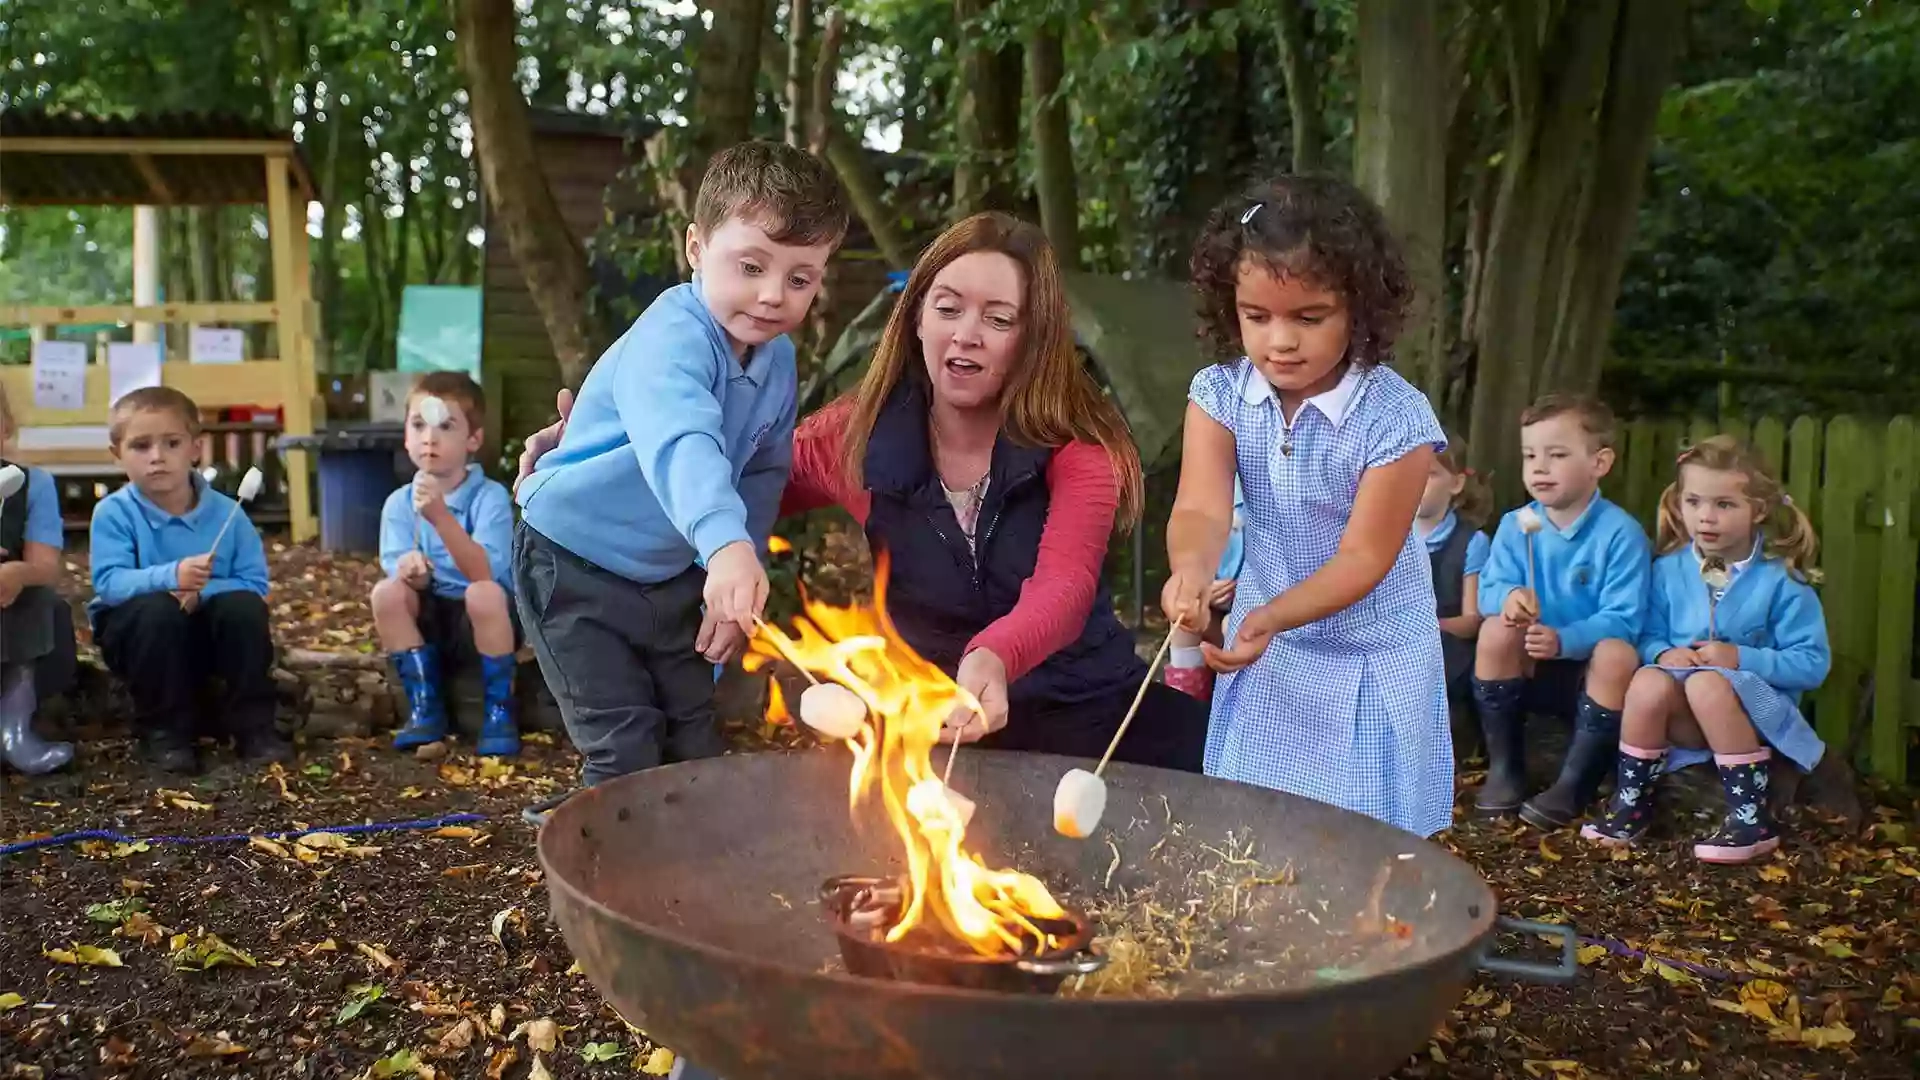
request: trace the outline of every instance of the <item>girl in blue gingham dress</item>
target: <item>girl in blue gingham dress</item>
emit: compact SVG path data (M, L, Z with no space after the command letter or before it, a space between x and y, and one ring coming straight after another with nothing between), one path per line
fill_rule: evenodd
M1329 178L1282 177L1217 209L1193 252L1192 268L1208 336L1228 360L1200 370L1191 383L1179 493L1168 530L1170 574L1162 605L1183 624L1203 615L1202 596L1227 535L1234 478L1244 487L1244 558L1224 647L1205 646L1208 664L1218 672L1205 757L1206 774L1273 787L1357 811L1427 837L1451 823L1453 768L1443 661L1429 558L1411 526L1434 453L1446 446L1444 432L1424 395L1383 364L1411 292L1401 255L1377 209L1349 184Z

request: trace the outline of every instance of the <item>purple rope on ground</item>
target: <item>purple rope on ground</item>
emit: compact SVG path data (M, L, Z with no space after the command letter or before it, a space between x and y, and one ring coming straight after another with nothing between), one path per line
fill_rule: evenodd
M257 837L276 840L323 832L346 834L425 829L487 821L485 814L457 813L427 819L334 826L325 826L254 833L239 833L209 836L163 836L135 837L108 830L88 830L0 845L0 858L33 850L95 840L123 843L145 842L149 844L191 846L216 843L243 842Z
M1598 945L1617 955L1632 959L1643 960L1650 958L1662 963L1688 972L1695 975L1722 981L1747 981L1748 976L1672 957L1653 954L1633 948L1621 942L1607 938L1583 936L1579 938L1582 944Z

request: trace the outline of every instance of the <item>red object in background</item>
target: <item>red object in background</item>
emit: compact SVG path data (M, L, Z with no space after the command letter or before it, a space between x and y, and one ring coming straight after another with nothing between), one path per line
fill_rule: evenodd
M222 421L230 423L255 424L269 423L284 426L284 407L267 408L252 406L231 406L220 409Z

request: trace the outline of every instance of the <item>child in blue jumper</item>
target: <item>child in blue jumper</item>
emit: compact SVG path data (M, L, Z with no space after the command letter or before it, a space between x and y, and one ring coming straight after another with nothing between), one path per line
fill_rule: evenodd
M251 762L288 759L292 748L274 727L276 698L270 674L273 654L267 605L268 571L260 535L231 498L211 488L194 466L200 432L199 408L185 394L168 386L134 390L116 401L109 416L110 449L129 481L96 505L91 523L90 560L95 595L87 609L105 664L129 684L141 740L148 755L163 770L189 772L198 770L196 697L209 676L218 676L225 685L221 732L232 735L242 757Z
M1524 821L1544 829L1562 828L1584 812L1611 768L1627 686L1639 664L1634 644L1641 634L1650 570L1649 542L1633 515L1601 496L1597 485L1613 465L1614 416L1604 404L1584 397L1552 395L1535 402L1522 416L1523 475L1533 502L1502 517L1479 588L1479 610L1485 614L1476 649L1474 695L1490 768L1474 804L1481 814L1506 815L1518 809ZM1555 784L1520 805L1526 789L1523 721L1529 711L1575 715L1575 733ZM1528 589L1528 538L1522 522L1533 521L1533 590Z
M849 224L849 203L833 171L816 157L780 144L751 141L716 154L701 184L685 247L695 280L665 291L597 362L582 386L560 441L517 488L523 518L516 534L515 591L521 619L583 764L588 786L643 768L718 754L724 749L713 713L714 666L738 653L758 618L769 588L761 560L791 465L797 394L794 348L786 333L802 324Z
M513 755L520 749L512 686L518 635L511 597L512 499L505 488L469 459L484 442L485 395L465 373L446 371L423 375L407 398L406 450L418 470L410 483L391 493L383 507L379 559L387 576L372 588L371 605L377 633L407 693L410 715L393 741L397 750L438 742L448 734L441 684L442 660L479 663L484 686L484 717L475 749L482 756Z
M54 587L64 576L61 558L64 531L58 504L58 492L52 476L41 469L12 465L0 454L0 535L0 761L25 774L36 775L57 770L73 760L72 744L44 742L35 732L32 723L41 694L61 691L46 678L50 668L67 669L75 651L70 613ZM0 385L0 449L9 442L15 425L4 388ZM10 485L4 479L10 472L15 478Z
M1817 550L1817 539L1807 516L1787 498L1751 448L1728 436L1717 436L1691 447L1679 459L1678 478L1662 495L1659 517L1659 547L1640 652L1649 665L1635 674L1627 697L1615 792L1604 817L1582 829L1583 836L1613 846L1638 840L1650 820L1654 781L1664 760L1669 770L1714 760L1726 795L1727 813L1719 829L1693 847L1696 857L1710 863L1741 863L1771 852L1781 843L1768 813L1769 763L1775 751L1806 772L1818 765L1826 747L1797 708L1802 694L1820 687L1831 667L1831 655L1822 608L1806 571Z

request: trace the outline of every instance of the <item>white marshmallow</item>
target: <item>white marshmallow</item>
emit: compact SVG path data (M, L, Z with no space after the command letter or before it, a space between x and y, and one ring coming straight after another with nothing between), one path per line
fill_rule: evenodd
M928 778L913 785L907 793L906 806L917 820L926 821L956 815L963 830L969 824L975 810L975 803L934 778Z
M1539 533L1544 527L1544 522L1540 515L1531 507L1523 507L1516 512L1516 522L1524 533L1532 534Z
M445 402L436 396L429 395L421 399L417 404L416 412L429 426L437 427L447 422L450 417L450 412Z
M24 486L26 478L25 472L19 466L10 464L0 468L0 499L4 499L16 493Z
M256 467L249 467L238 486L237 497L240 502L249 502L259 494L264 484L264 477L261 471Z
M827 738L844 740L855 737L865 725L867 710L865 702L850 690L836 683L823 683L809 686L801 695L799 712L803 722Z
M1083 839L1091 835L1103 814L1107 796L1105 785L1101 778L1086 770L1074 768L1062 776L1054 796L1054 827L1057 832L1070 838Z
M200 473L204 480L210 484L218 477L218 471L216 467L209 465L201 469Z

